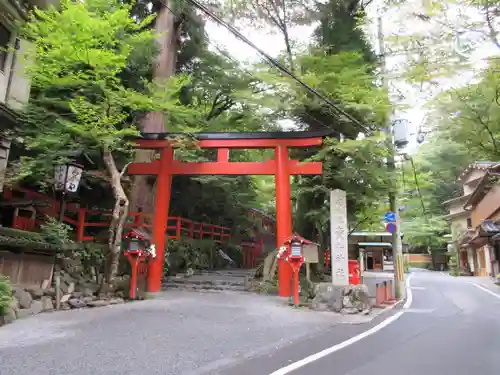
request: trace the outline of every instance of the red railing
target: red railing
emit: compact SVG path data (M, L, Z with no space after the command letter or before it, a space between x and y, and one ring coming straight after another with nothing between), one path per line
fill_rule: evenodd
M200 239L209 239L218 242L230 241L231 237L231 229L227 227L206 223L202 223L179 217L168 217L167 232L168 238L177 240L181 238ZM93 210L84 208L80 208L78 204L68 204L66 207L66 213L64 217L64 221L76 228L76 235L77 241L91 241L96 237L87 233L89 228L107 228L111 220L112 211L108 210ZM21 193L26 200L35 199L43 200L47 203L47 207L43 207L39 209L40 213L53 217L57 217L61 204L57 201L37 192L25 189L19 189L15 192L5 189L4 198L8 200L13 200L15 193ZM135 212L130 212L125 228L139 227L148 228L153 228L153 215L149 213ZM19 229L30 231L35 231L43 222L43 220L15 215L13 219L13 227ZM97 216L94 221L91 216Z

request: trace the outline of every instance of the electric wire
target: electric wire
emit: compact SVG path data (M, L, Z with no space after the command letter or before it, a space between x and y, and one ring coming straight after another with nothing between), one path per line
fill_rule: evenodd
M240 40L242 41L256 51L268 61L273 66L296 82L308 91L326 103L331 108L342 115L346 118L354 123L367 133L370 133L370 130L358 120L331 101L331 100L304 82L282 65L275 59L270 56L246 37L234 27L223 20L216 15L208 8L196 0L185 0L189 3L201 11L218 24L224 27ZM161 1L164 5L164 1Z
M232 61L233 63L237 65L242 72L247 74L254 79L262 83L267 84L262 79L258 77L248 69L241 66L241 62L238 61L225 51L222 50L217 44L209 40L208 43L212 43L217 50L225 57ZM342 133L325 124L324 122L308 113L307 111L302 112L305 116L318 123L325 128L329 130L334 134L343 137ZM180 14L178 14L162 0L161 1L162 5L171 13L178 18ZM189 16L186 17L189 18Z
M423 214L426 221L428 223L427 213L426 209L421 192L420 185L418 179L414 162L412 157L410 155L409 158L412 168L414 180L419 197L422 209Z

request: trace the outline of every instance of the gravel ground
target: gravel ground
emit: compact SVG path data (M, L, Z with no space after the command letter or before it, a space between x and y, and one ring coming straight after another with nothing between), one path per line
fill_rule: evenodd
M77 310L40 315L21 320L0 329L0 375L57 375L61 374L87 375L166 375L203 374L242 361L247 357L265 353L302 338L324 331L338 323L351 319L351 323L361 322L361 318L351 317L342 318L334 315L303 310L292 310L277 298L241 293L200 293L171 291L153 300L123 305L108 306L104 308Z

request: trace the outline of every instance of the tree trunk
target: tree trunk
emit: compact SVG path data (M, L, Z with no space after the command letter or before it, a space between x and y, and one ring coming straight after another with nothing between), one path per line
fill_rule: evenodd
M121 183L121 174L118 169L111 151L106 147L103 148L103 160L107 171L111 178L111 183L115 201L114 207L112 213L112 217L108 232L108 260L106 264L106 271L101 285L110 287L113 283L118 271L124 227L128 214L129 206L129 201Z
M155 33L159 36L157 40L160 50L154 72L154 80L158 82L163 82L168 80L175 72L177 61L177 54L179 47L179 30L180 26L176 21L175 15L169 9L173 9L172 0L168 0L166 5L162 5L162 7L158 14L156 21ZM130 208L132 212L144 212L153 213L154 209L154 204L155 192L147 176L134 176L131 191ZM141 131L147 133L161 133L166 132L163 113L150 112L145 117L141 124ZM154 151L150 150L136 150L135 162L148 162L152 160L154 156Z

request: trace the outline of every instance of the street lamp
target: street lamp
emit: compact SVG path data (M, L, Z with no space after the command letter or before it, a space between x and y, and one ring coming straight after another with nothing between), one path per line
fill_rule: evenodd
M78 190L79 183L81 179L83 168L81 165L71 162L54 166L54 186L56 191L62 191L61 199L61 203L59 217L59 221L63 222L65 210L66 196L67 192L73 193Z

